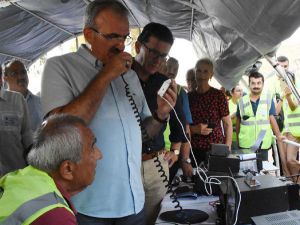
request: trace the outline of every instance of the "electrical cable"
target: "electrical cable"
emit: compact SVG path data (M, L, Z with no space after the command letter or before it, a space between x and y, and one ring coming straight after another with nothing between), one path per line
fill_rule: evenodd
M121 75L123 81L125 85L124 87L125 89L125 93L128 100L129 101L138 123L141 129L143 143L143 147L146 147L146 149L150 149L152 139L149 136L145 128L142 123L142 119L139 112L136 104L132 95L130 91L129 85L125 80L123 75ZM154 159L155 164L156 162L156 167L158 168L158 172L163 179L162 182L165 183L165 187L168 188L168 192L172 194L169 196L173 198L172 203L173 203L177 204L174 207L175 209L178 208L182 211L182 207L179 202L176 195L175 190L174 192L173 187L171 184L169 185L168 177L167 176L158 157L157 155Z
M212 189L211 185L214 184L220 185L221 183L222 182L218 179L216 178L228 178L233 180L238 191L239 197L238 206L237 204L235 215L235 221L233 225L234 225L237 223L238 215L239 210L241 201L241 195L239 187L236 181L233 177L227 176L210 176L208 177L204 171L198 165L197 161L193 152L192 146L190 141L186 135L185 129L184 128L180 120L179 119L175 109L174 108L166 98L162 97L172 109L183 131L184 135L186 139L189 144L192 156L196 165L196 172L200 179L204 182L204 186L206 191L208 195L212 195ZM199 169L204 175L205 179L203 178L199 172ZM210 191L207 190L206 185L207 183L209 186Z

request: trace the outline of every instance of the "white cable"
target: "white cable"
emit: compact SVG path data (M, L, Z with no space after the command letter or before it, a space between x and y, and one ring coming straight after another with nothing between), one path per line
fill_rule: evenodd
M204 183L205 190L208 195L212 195L212 189L211 185L214 184L220 185L221 183L222 182L218 179L216 178L228 178L233 180L238 191L239 196L239 200L235 215L235 221L233 225L235 225L237 222L239 209L241 201L241 196L239 187L236 181L233 177L227 176L210 176L208 177L202 168L199 167L196 159L193 152L191 143L187 136L186 135L185 129L182 124L176 112L176 111L169 101L163 97L160 98L164 99L171 108L173 111L176 117L176 118L180 125L182 129L184 135L186 139L189 144L191 153L192 153L192 156L196 165L196 172L199 177ZM199 170L202 172L205 178L204 180L199 171ZM209 184L209 192L207 189L206 184Z

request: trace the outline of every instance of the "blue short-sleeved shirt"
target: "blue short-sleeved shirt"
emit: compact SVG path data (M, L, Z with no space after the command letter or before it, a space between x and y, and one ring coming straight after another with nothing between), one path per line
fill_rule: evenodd
M95 115L89 126L94 133L97 139L97 145L103 153L103 159L98 161L95 179L92 184L83 191L72 198L72 200L78 212L89 216L103 218L114 218L127 216L141 211L144 205L144 193L141 175L141 161L142 141L140 128L125 91L125 84L120 76L111 82ZM43 115L45 115L53 109L65 105L78 96L102 68L102 63L97 60L84 46L81 46L77 52L57 57L47 60L42 79L42 86L41 95ZM129 86L129 90L133 97L142 118L150 116L151 114L146 102L138 77L134 71L130 70L123 76Z

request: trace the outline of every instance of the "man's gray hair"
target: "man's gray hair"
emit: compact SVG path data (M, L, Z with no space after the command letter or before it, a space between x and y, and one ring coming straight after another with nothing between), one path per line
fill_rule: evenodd
M112 1L111 1L96 0L92 2L86 7L84 19L84 27L90 27L95 28L95 18L96 18L98 14L107 9L109 9L121 16L128 16L128 11L124 5L119 2L114 0Z
M37 130L35 133L34 138L33 146L28 155L27 158L29 165L46 172L49 172L57 170L62 162L68 160L77 163L81 160L81 152L83 147L83 143L82 136L79 126L86 126L85 122L81 119L77 117L65 114L56 114L47 118Z

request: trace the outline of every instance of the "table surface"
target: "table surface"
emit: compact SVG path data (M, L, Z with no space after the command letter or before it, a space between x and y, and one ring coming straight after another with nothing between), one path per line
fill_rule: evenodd
M217 217L215 209L208 203L213 202L219 200L219 196L198 196L198 198L194 200L190 199L179 199L180 203L184 210L185 209L196 209L204 211L204 212L208 213L209 217L208 220L205 221L201 223L196 223L199 224L204 225L209 225L216 224L215 221ZM167 211L178 210L174 208L175 205L170 198L170 194L167 194L164 198L161 204L161 209L159 214L163 213L163 212ZM166 225L172 224L170 222L166 222L162 220L158 217L156 223L154 224Z

